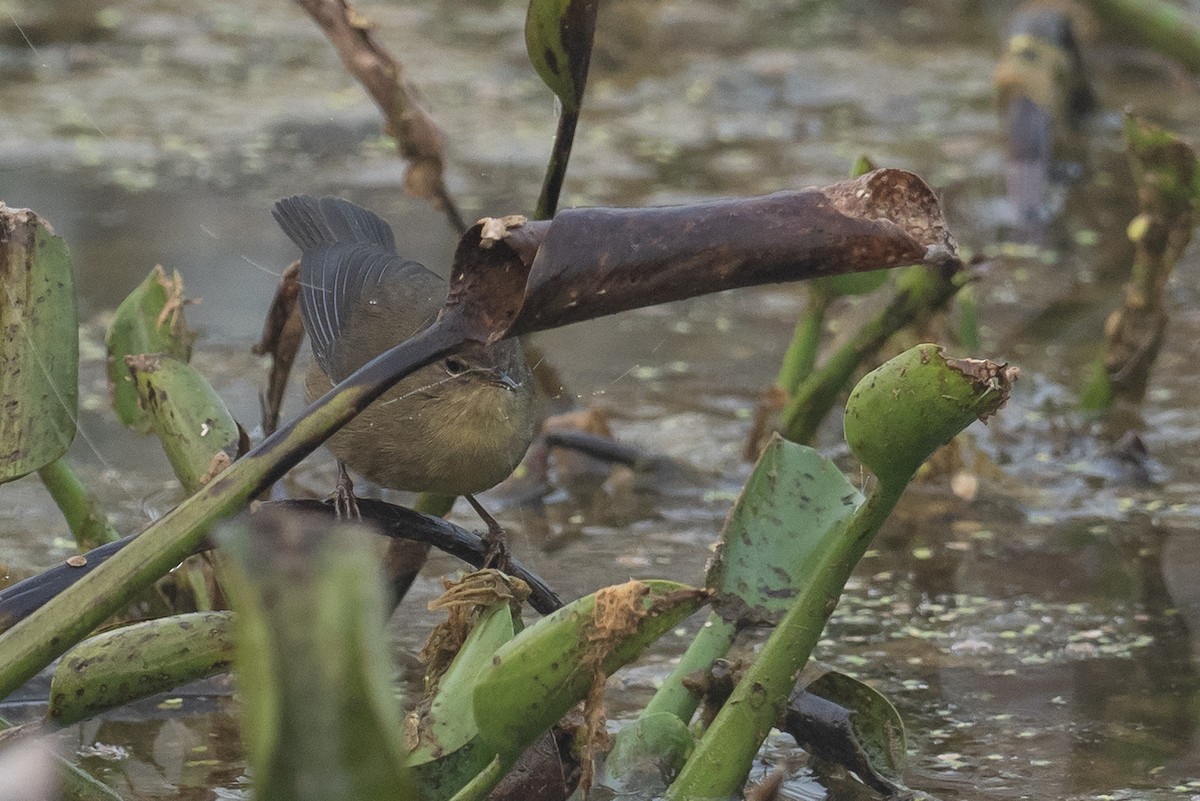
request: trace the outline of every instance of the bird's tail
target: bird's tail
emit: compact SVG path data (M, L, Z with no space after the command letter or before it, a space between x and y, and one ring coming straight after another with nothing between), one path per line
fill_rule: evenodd
M376 244L393 253L396 248L394 235L390 226L376 214L341 198L299 195L277 200L272 215L288 237L304 252L324 244L360 242Z

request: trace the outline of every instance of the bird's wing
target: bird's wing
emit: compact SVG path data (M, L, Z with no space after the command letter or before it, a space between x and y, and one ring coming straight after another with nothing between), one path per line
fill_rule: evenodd
M334 366L334 343L347 324L350 312L366 291L390 282L410 283L433 274L417 262L403 258L396 253L393 234L387 223L371 212L339 198L317 198L298 196L277 201L273 214L282 229L302 249L300 305L305 328L311 339L314 355L324 372L336 381L341 378Z

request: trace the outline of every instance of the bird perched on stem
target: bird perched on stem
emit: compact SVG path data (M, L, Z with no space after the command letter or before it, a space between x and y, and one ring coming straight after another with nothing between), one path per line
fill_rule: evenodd
M503 481L521 460L535 432L533 380L520 342L511 338L486 347L474 344L410 374L348 423L325 443L340 461L339 506L344 513L355 513L346 465L380 486L402 490L466 496L489 526L490 539L503 543L502 531L472 496ZM447 294L445 281L421 264L398 255L392 228L374 213L340 198L297 196L278 201L272 214L287 235L302 249L300 307L314 355L306 380L306 400L311 402L377 355L424 329L435 320Z

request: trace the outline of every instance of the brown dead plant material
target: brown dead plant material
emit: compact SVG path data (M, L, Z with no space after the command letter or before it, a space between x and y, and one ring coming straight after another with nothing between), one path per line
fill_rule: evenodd
M260 341L251 350L257 355L270 355L272 360L267 389L259 394L263 429L265 435L273 433L278 425L282 400L294 361L305 336L298 300L300 287L299 274L299 261L294 261L283 273L265 320Z
M501 602L507 602L516 609L530 596L530 587L523 581L493 569L484 569L467 574L458 582L443 578L444 594L427 604L430 611L447 610L448 618L434 627L418 656L427 665L425 693L426 698L431 698L441 677L461 648L463 643L483 611Z
M997 363L987 360L968 358L945 358L947 366L963 375L979 386L981 390L998 392L1002 394L1001 402L988 412L980 416L980 421L986 423L989 418L1000 410L1007 402L1011 393L1012 386L1020 374L1019 368L1003 363Z
M154 279L163 289L166 295L166 301L156 320L156 326L161 329L166 325L172 338L182 342L189 350L194 342L196 333L188 328L184 313L186 305L198 304L203 300L199 298L185 298L182 278L176 270L169 278L162 265L156 265L152 272Z
M1135 247L1132 275L1126 286L1123 306L1112 313L1105 324L1106 345L1104 367L1115 396L1136 406L1146 395L1153 366L1165 340L1168 321L1166 285L1175 266L1191 239L1196 216L1196 198L1194 192L1198 168L1196 152L1189 143L1133 115L1127 115L1125 122L1128 156L1138 189L1139 213L1129 225L1128 234Z
M443 212L456 231L461 234L467 227L444 182L444 135L420 103L418 89L405 77L402 65L375 39L373 23L343 0L295 0L310 15L334 46L347 70L357 78L378 106L384 116L386 132L395 139L402 156L410 162L405 177L405 189L410 195L425 200Z
M643 602L650 592L650 587L641 581L631 581L624 584L602 588L597 592L591 627L588 632L588 649L581 665L581 669L592 674L593 681L584 703L584 721L579 742L582 771L579 784L586 795L595 777L594 753L608 748L608 737L605 727L604 692L607 676L602 665L615 647L625 638L637 631L639 622L651 612Z

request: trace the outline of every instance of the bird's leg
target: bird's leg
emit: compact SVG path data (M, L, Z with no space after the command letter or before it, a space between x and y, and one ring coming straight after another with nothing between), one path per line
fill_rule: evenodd
M361 520L361 516L353 489L353 482L348 473L344 462L338 460L339 475L335 491L335 509L337 520Z
M488 568L495 568L503 572L509 572L510 558L506 535L504 530L492 515L488 513L472 494L463 495L487 526L488 530L483 538L486 549L483 567Z

